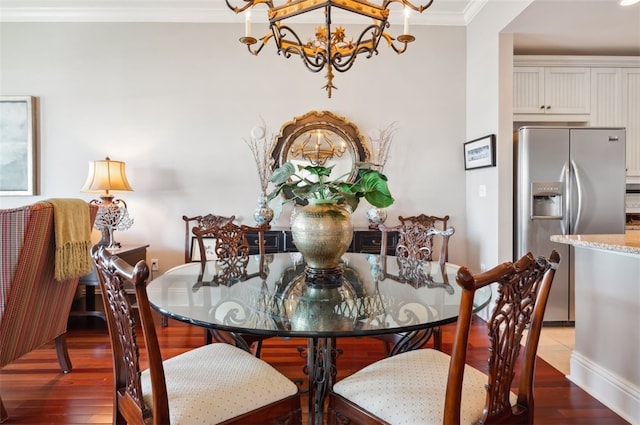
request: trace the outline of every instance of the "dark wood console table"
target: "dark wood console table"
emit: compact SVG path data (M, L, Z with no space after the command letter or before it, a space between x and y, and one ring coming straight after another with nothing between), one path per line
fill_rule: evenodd
M381 246L381 233L379 230L361 229L355 229L352 243L347 252L380 254ZM265 253L296 252L297 250L293 242L290 230L283 229L283 230L273 229L265 232ZM394 255L397 243L398 236L397 232L388 232L387 237L387 255ZM259 254L259 243L257 234L253 235L249 234L250 252L252 255Z
M96 287L99 285L98 278L94 269L89 273L80 277L78 285L85 286L85 305L83 311L71 311L70 317L98 317L106 321L105 313L100 309L96 309L95 296ZM146 252L149 245L131 245L127 246L123 246L110 252L116 255L131 265L135 265L139 260L146 260Z

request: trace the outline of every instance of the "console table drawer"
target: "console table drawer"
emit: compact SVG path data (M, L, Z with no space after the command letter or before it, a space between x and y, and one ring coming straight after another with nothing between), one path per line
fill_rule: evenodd
M354 252L379 254L381 249L381 232L376 230L372 230L370 231L358 231L354 232L352 247ZM397 232L387 232L387 254L392 255L394 254L398 236Z
M285 246L286 252L298 252L298 250L294 243L293 244L293 239L291 231L290 230L284 232Z
M283 232L279 231L265 231L265 253L271 253L284 252L285 249ZM250 254L259 254L259 237L257 233L247 233L247 238L250 245Z

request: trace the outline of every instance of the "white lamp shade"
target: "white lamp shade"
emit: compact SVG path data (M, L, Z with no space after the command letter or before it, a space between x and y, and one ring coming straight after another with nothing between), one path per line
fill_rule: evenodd
M125 170L125 163L120 161L111 161L108 157L104 160L95 161L89 163L89 171L86 182L82 188L82 192L95 193L103 193L133 191L127 180Z

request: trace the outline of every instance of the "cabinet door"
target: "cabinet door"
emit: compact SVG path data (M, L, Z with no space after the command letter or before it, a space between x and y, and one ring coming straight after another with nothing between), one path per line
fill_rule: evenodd
M514 89L513 110L514 114L588 114L590 109L590 69L582 67L514 67Z
M544 67L514 67L513 81L514 83L513 113L518 114L542 114L545 112L544 103Z
M623 110L623 124L626 128L626 148L627 176L640 176L640 68L627 68L622 70L622 76L623 82L622 86L623 100L622 108Z
M590 68L566 67L551 67L545 69L544 85L545 113L550 114L584 114L589 113L590 105Z
M590 125L595 126L623 126L622 97L622 68L591 68L591 106Z

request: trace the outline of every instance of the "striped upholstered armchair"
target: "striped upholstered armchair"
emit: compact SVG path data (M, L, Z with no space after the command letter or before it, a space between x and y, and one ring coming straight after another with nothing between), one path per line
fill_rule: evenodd
M78 283L78 277L57 281L54 276L56 243L54 229L54 205L50 202L38 202L31 205L14 209L0 210L0 368L10 363L36 348L54 340L59 363L63 372L70 372L72 365L67 351L66 340L67 321ZM89 234L98 208L88 205ZM8 420L8 415L0 397L0 423Z

